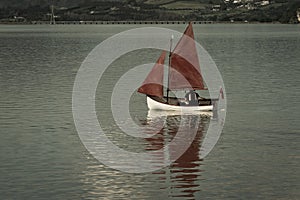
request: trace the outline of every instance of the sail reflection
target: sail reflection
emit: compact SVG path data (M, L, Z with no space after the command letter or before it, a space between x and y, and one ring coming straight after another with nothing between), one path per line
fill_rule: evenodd
M149 126L155 126L160 120L165 120L165 126L154 137L145 139L148 143L146 150L157 150L163 148L165 148L164 158L167 162L174 159L182 145L187 142L192 142L184 153L169 166L159 171L153 172L153 174L159 175L161 181L165 182L165 188L160 188L168 191L169 197L176 197L180 199L195 199L195 192L200 191L200 185L199 185L201 173L200 164L201 166L200 150L202 139L208 127L210 120L210 115L180 115L177 113L160 112L149 111L148 118ZM185 133L187 137L183 138L180 143L170 143L178 132ZM195 137L191 137L190 133L196 131Z
M214 123L210 115L190 115L192 114L181 115L177 112L154 112L152 111L148 113L147 120L140 121L140 125L144 126L144 133L152 137L140 138L138 145L133 145L132 137L127 137L121 138L122 143L133 146L137 151L142 149L149 154L149 161L145 165L149 163L153 166L167 166L150 173L127 173L109 168L90 157L86 167L82 172L83 193L81 198L88 199L97 199L101 198L112 199L154 199L160 199L195 199L199 196L201 177L202 172L201 167L202 162L200 153L207 130L211 123ZM121 162L116 164L125 164Z

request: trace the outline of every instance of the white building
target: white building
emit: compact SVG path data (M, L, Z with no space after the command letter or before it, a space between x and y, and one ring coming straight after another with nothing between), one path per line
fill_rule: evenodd
M234 4L241 3L241 0L234 0L233 2Z
M263 6L268 5L270 4L269 0L263 0L265 1L261 1L261 5Z

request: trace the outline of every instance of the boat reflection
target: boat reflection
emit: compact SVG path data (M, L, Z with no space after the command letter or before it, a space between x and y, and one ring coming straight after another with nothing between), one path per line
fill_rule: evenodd
M139 120L139 125L143 127L143 133L150 137L138 138L138 143L133 143L133 137L126 137L119 139L122 143L133 147L134 150L146 152L148 160L140 165L157 170L149 173L127 173L115 170L98 162L91 157L86 167L82 172L83 193L82 199L186 199L198 199L200 195L200 185L203 178L200 176L204 173L201 168L203 161L201 151L202 148L207 149L204 142L209 138L209 144L214 138L209 136L209 128L219 127L218 125L223 121L219 119L215 119L207 114L186 114L182 115L177 112L164 112L150 111L147 116L147 119ZM133 158L127 162L119 160L118 165L128 168L127 166L138 159Z
M195 193L200 190L200 177L202 172L200 168L202 160L200 158L200 151L201 143L210 122L211 117L210 113L187 114L181 115L177 112L148 111L148 126L156 126L156 123L161 123L162 120L165 120L165 125L156 135L150 138L144 138L148 143L146 150L157 150L165 147L164 156L165 162L174 161L168 166L161 170L152 173L159 175L161 181L165 183L165 188L160 188L167 191L169 198L175 197L182 199L195 199ZM180 143L171 143L176 134L181 133L187 134ZM183 148L181 148L186 142L190 142L189 147L182 154L179 158L175 159L178 153Z

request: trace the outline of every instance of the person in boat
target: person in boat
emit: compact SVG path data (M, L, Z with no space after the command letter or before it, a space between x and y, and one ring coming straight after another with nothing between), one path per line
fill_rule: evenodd
M194 91L196 90L191 90L185 95L186 101L187 101L189 106L197 106L199 105L198 100L200 98L199 94Z

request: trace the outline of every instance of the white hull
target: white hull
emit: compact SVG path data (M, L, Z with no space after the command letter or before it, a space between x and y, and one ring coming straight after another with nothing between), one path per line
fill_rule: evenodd
M173 111L189 112L198 111L212 111L213 107L213 105L201 106L180 106L170 105L158 102L147 96L147 103L149 110L156 110Z
M203 117L213 117L213 112L211 111L192 111L188 112L176 111L171 111L153 110L149 110L148 113L147 118L151 119L167 117L168 116L176 116L193 115L201 115Z

